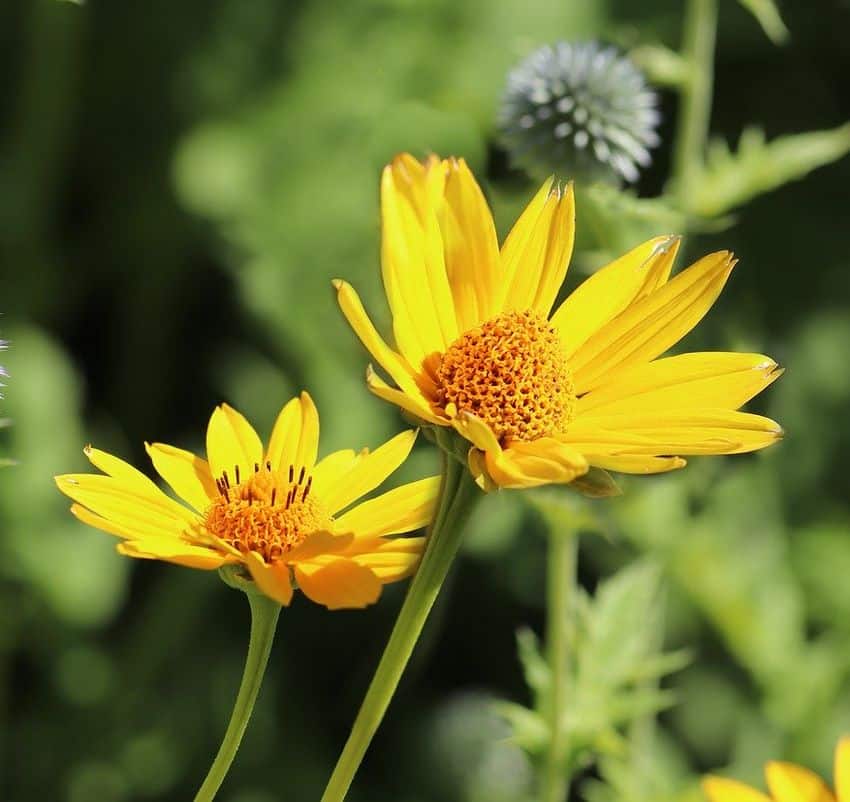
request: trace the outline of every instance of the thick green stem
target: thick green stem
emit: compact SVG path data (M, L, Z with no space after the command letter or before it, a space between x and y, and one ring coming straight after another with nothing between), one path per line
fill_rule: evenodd
M576 562L577 540L573 533L560 531L551 526L548 535L547 595L547 653L551 682L548 716L550 731L549 749L542 767L542 802L565 802L570 781L569 768L565 755L566 741L563 724L569 678L568 661L572 627L572 608L576 579Z
M690 201L704 163L706 142L708 137L712 98L715 46L717 22L717 0L688 0L684 24L682 55L687 65L687 79L681 87L681 106L678 118L678 127L673 160L673 177L675 190L682 208L688 210L692 205Z
M238 749L252 712L264 675L275 633L280 607L276 602L257 592L251 591L246 593L251 607L251 626L248 653L240 687L230 720L221 745L209 771L195 798L195 802L210 802L215 796L225 778Z
M444 451L442 480L437 512L429 532L426 548L420 565L410 584L407 594L381 659L340 757L320 802L343 802L370 743L381 722L460 545L463 527L477 497L481 492L472 479L466 467Z

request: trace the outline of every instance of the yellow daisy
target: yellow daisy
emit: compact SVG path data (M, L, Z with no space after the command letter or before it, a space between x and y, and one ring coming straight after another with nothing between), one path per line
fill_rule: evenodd
M404 431L374 451L337 450L317 463L319 420L315 405L307 392L285 404L275 423L267 450L247 420L227 404L217 407L210 418L206 436L207 461L187 451L159 443L145 444L155 469L189 507L170 498L146 476L122 460L89 446L84 450L91 463L105 474L70 474L55 478L60 490L74 500L71 510L81 521L122 538L117 551L131 557L157 559L201 569L215 569L228 564L241 564L262 592L282 605L290 604L294 582L311 599L332 609L363 607L376 601L383 585L413 573L425 542L423 537L395 537L426 525L432 518L439 476L403 485L352 507L352 503L380 485L408 457L417 432Z
M850 737L843 737L836 747L834 766L835 793L834 794L817 774L803 767L784 762L770 762L764 767L769 796L738 781L712 776L703 779L703 788L709 802L837 802L850 802Z
M381 188L382 270L397 349L388 346L369 319L354 289L344 281L335 282L342 311L357 335L396 386L386 383L370 368L366 376L371 391L431 425L452 427L469 442L468 465L480 486L523 487L574 480L593 467L631 473L657 473L685 466L681 455L742 453L766 447L782 435L775 421L736 410L781 375L777 363L764 355L712 352L659 358L695 326L717 298L736 261L728 251L708 255L670 279L680 238L668 235L647 241L588 278L550 315L570 260L574 236L573 188L544 183L499 249L493 219L480 189L464 160L430 158L424 164L404 153L384 169Z

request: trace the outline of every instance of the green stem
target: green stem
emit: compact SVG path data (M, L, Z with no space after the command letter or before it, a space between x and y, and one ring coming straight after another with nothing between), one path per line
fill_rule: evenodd
M547 592L547 652L551 684L548 716L550 731L549 749L542 768L543 802L565 802L570 781L569 768L565 755L566 741L563 725L567 688L569 679L568 662L568 651L571 639L572 601L575 592L577 540L573 534L550 527L548 539Z
M248 590L247 594L251 611L251 626L248 653L240 687L230 720L221 745L209 771L195 798L195 802L211 802L214 798L224 780L240 744L252 712L264 675L273 641L280 609L278 604L261 593Z
M688 0L684 25L682 55L686 62L688 71L687 78L681 89L681 106L678 118L678 127L673 160L674 187L682 208L688 210L692 205L690 201L704 163L705 148L708 135L712 100L714 56L717 22L717 0Z
M320 802L343 802L368 747L383 718L425 623L460 545L464 524L480 491L465 466L444 451L442 480L437 513L431 525L425 551L419 567L411 582L405 599L387 644L346 743Z

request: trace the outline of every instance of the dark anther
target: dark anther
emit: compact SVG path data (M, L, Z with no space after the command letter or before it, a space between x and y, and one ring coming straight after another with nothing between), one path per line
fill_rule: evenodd
M240 484L240 470L239 465L235 465L234 467L235 473L236 485Z
M289 467L288 479L290 484L293 482L294 476L294 467L291 463Z
M258 473L260 468L259 463L255 462L254 465L254 472L257 473Z
M302 502L305 501L310 491L312 483L312 476L310 476L304 489L302 497Z
M297 484L300 485L303 481L305 474L305 467L303 466L302 465L299 475Z
M271 506L274 506L276 498L276 495L277 489L275 486L272 490L271 495Z
M267 471L270 472L272 471L272 466L270 460L267 460L265 464Z
M222 478L226 487L229 489L230 487L230 481L226 470L222 471Z

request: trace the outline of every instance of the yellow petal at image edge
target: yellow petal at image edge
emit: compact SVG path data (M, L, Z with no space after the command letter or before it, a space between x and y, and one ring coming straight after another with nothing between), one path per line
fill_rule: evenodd
M703 779L702 784L703 789L709 802L773 802L768 796L738 781L719 777L710 776Z
M801 766L785 762L773 761L766 764L765 773L769 790L775 802L834 802L834 797L822 779L815 773Z

